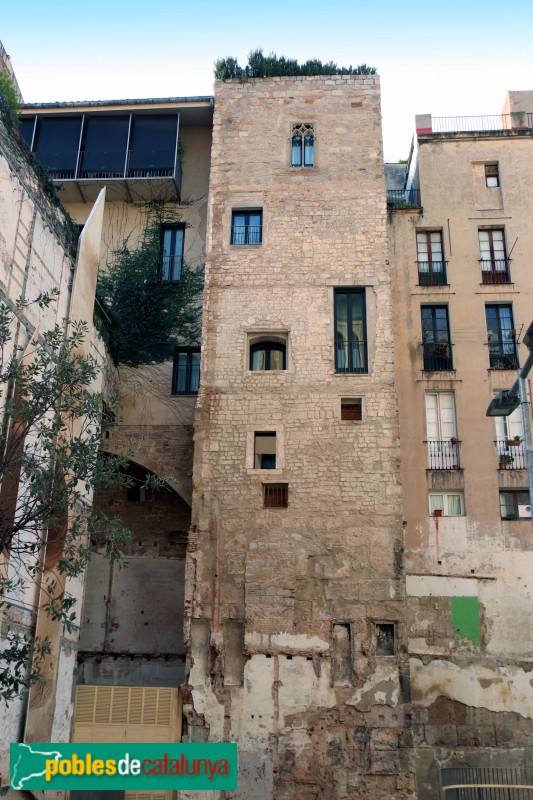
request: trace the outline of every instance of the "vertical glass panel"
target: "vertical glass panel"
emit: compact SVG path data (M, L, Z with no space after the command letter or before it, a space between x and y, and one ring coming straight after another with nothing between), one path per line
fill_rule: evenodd
M442 268L442 262L443 258L442 251L442 240L440 232L433 232L430 234L431 254L431 260L434 264L434 270L439 264L439 268Z
M162 235L162 280L175 281L180 279L182 267L184 240L184 230L181 228L163 228Z
M248 215L247 226L247 244L261 244L262 228L262 213L252 213Z
M314 138L311 134L304 136L304 164L306 167L310 167L314 166Z
M172 175L174 167L178 126L178 116L162 115L164 116L149 115L145 116L138 116L134 119L128 173L132 177L148 177Z
M54 174L59 172L66 178L74 178L75 174L81 130L82 116L73 117L49 118L40 120L37 137L37 144L35 150L41 163Z
M22 137L28 146L31 148L34 128L35 124L35 117L25 117L20 120L19 130Z
M459 495L449 494L447 500L448 498L448 515L453 516L457 515L460 516L462 512L461 503L461 496Z
M266 353L265 349L256 349L252 351L251 368L254 371L261 371L266 369Z
M345 293L335 293L336 330L336 346L337 370L346 370L348 366L348 295Z
M200 372L200 352L193 352L190 354L191 358L191 366L190 389L190 393L194 394L198 393L199 388Z
M82 165L82 177L91 177L91 173L112 177L120 177L124 175L128 142L129 116L118 116L116 117L88 117L86 122L85 143Z
M185 393L186 389L187 373L187 353L179 353L177 357L177 371L176 390L178 394Z
M292 155L291 162L292 166L299 167L302 165L302 140L300 135L295 135L292 139Z
M500 492L500 507L501 517L504 518L511 514L517 513L515 511L513 494L511 493Z
M444 510L444 499L443 495L432 494L430 497L430 510L432 514L436 510Z
M270 370L283 370L284 368L285 351L280 349L272 349L270 352Z

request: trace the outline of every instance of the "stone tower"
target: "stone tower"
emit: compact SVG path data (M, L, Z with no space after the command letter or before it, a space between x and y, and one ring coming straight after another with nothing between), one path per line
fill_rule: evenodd
M379 80L375 75L317 76L217 82L210 184L201 387L196 415L193 516L186 580L189 670L186 704L192 739L238 741L240 770L238 798L274 798L278 800L413 797L409 749L409 697L405 641L401 487L399 479L399 431L394 382L390 274L387 252L386 201L383 172Z

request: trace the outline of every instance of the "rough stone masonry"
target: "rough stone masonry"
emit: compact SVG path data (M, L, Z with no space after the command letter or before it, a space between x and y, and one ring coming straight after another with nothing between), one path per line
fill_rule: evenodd
M409 684L405 640L402 514L397 409L394 387L390 271L388 260L378 77L349 75L326 77L286 77L217 83L210 185L202 376L195 428L193 516L186 571L188 678L185 705L191 740L237 740L240 750L239 800L414 798L410 732ZM362 290L366 361L359 372L340 371L335 358L335 291ZM255 341L280 342L286 353L285 369L251 370L250 349ZM291 167L292 126L310 123L314 132L314 166ZM261 239L232 245L232 216L263 218ZM275 436L275 467L261 468L257 461L257 434ZM271 483L282 485L283 502L272 508L265 499ZM361 419L350 419L340 410L343 402L359 407Z

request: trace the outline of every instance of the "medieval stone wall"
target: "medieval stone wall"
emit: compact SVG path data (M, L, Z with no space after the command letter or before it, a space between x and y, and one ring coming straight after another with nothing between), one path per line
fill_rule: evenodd
M372 75L325 78L279 78L217 83L210 188L202 377L195 427L193 522L187 569L186 608L191 610L188 627L189 677L187 704L190 737L239 741L241 772L237 798L262 799L412 797L410 721L402 565L402 521L397 410L393 381L390 272L388 267L378 79ZM334 355L334 288L355 287L365 290L368 374L337 374ZM262 334L287 339L287 370L250 372L249 342ZM295 123L313 123L315 136L315 165L307 169L290 167L291 132ZM262 244L230 245L234 210L262 210ZM276 469L263 471L254 467L254 433L276 433ZM262 483L288 483L288 508L264 508ZM362 421L341 420L341 398L362 398ZM394 655L381 655L377 640L381 624L395 627Z

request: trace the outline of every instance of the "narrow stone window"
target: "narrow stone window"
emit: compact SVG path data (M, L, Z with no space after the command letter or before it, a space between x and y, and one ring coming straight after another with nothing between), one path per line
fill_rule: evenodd
M362 421L362 397L357 398L341 398L341 420L346 421Z
M395 655L395 623L376 623L375 627L376 649L376 655L387 656L391 656Z
M288 508L288 483L269 483L267 484L263 484L263 507L268 508Z
M499 178L499 166L497 162L493 164L485 164L485 179L487 188L495 188L499 187L500 183Z
M276 469L276 432L255 432L254 437L254 469Z
M313 123L297 123L292 126L291 149L291 167L313 167L315 162L314 145L315 140Z
M351 634L350 624L346 623L333 624L332 639L332 673L333 685L338 686L350 686L352 678Z

